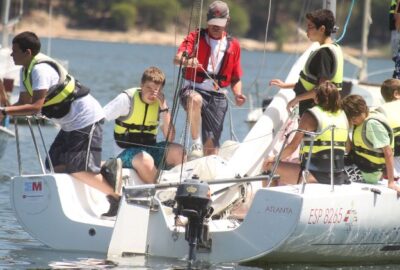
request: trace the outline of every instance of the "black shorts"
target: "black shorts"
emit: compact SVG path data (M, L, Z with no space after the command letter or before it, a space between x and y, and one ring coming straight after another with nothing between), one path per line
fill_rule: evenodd
M314 171L310 170L310 172L318 182L318 183L325 184L331 184L331 176L330 172L324 172ZM335 185L339 185L344 184L349 182L349 178L345 171L341 171L343 172L338 172L334 173L333 177L334 179L334 183Z
M194 90L190 88L183 88L180 93L180 98L182 106L186 109L187 105L188 96L190 95L191 91L195 91L202 96L203 101L202 104L201 116L202 118L202 138L203 144L209 139L211 139L215 147L219 147L220 145L219 141L222 133L225 115L228 108L228 103L225 94L215 91L208 91L197 89Z
M102 140L103 127L102 126L103 121L100 121L81 129L68 132L61 130L57 135L49 150L49 154L54 167L62 165L66 166L65 173L72 173L86 171L96 173L100 173L101 162ZM47 168L49 168L48 163L46 161Z

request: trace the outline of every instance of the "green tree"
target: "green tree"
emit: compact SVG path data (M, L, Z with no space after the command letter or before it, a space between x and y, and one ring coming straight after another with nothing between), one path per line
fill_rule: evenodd
M123 2L121 3L117 3L112 5L110 13L111 20L112 26L116 29L122 30L126 31L135 26L136 19L137 15L137 11L135 6L131 3L127 2Z
M179 12L180 5L177 0L138 0L137 2L138 18L141 24L145 27L147 26L156 30L162 31L166 30L167 26L173 23L174 19L177 15L178 10Z
M231 2L228 2L230 14L230 20L229 24L230 32L237 36L245 36L250 27L250 22L248 13L238 4L233 2L234 1L229 1Z

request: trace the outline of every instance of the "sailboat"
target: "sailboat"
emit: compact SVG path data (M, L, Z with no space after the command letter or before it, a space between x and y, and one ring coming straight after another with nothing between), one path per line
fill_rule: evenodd
M356 262L361 261L374 263L400 260L400 236L398 222L400 218L400 202L395 191L388 189L385 182L375 185L354 182L348 185L332 185L302 183L297 185L273 187L262 187L260 180L275 179L275 175L259 175L262 160L269 154L278 151L287 141L283 138L293 116L287 112L286 105L295 95L290 91L277 92L263 114L234 152L223 157L215 155L200 158L161 172L160 183L145 186L133 170L123 169L125 184L119 210L115 220L100 219L100 215L107 210L108 204L104 195L78 181L69 175L45 171L41 157L42 174L21 174L13 177L10 185L11 203L18 222L35 239L56 250L99 252L113 261L126 260L137 255L185 259L191 262L222 263L227 262L252 263L262 262L275 263L303 262L324 263ZM312 45L295 63L288 74L286 81L296 80L309 54L316 46ZM244 217L232 217L232 210L240 205L249 208Z

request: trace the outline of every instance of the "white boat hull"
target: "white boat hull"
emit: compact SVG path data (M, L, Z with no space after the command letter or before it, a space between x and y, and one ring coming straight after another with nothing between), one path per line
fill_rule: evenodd
M356 183L350 185L336 186L332 193L329 185L310 184L305 187L305 192L301 195L301 186L278 187L258 190L247 215L242 222L225 219L208 221L212 249L202 248L197 254L197 259L211 263L232 262L266 262L271 263L294 262L335 263L361 260L365 262L400 261L400 202L395 192L382 185L377 186ZM89 188L73 180L67 175L56 175L15 177L11 182L12 204L19 222L32 236L52 248L59 250L84 251L107 253L110 259L115 260L126 255L137 254L182 259L188 254L188 244L185 240L184 226L175 226L171 208L162 205L158 195L154 196L153 207L123 201L114 227L114 221L102 220L99 216L108 207L104 198ZM374 192L376 188L381 194Z

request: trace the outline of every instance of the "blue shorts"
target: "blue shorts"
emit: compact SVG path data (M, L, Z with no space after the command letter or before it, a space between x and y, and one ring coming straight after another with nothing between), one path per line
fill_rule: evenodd
M155 166L158 168L160 164L164 157L165 147L166 149L167 142L163 141L165 142L159 142L154 145L150 146L146 146L134 147L125 149L122 153L119 154L118 158L121 158L123 168L132 168L132 161L137 154L144 152L148 153L153 159L154 161Z

